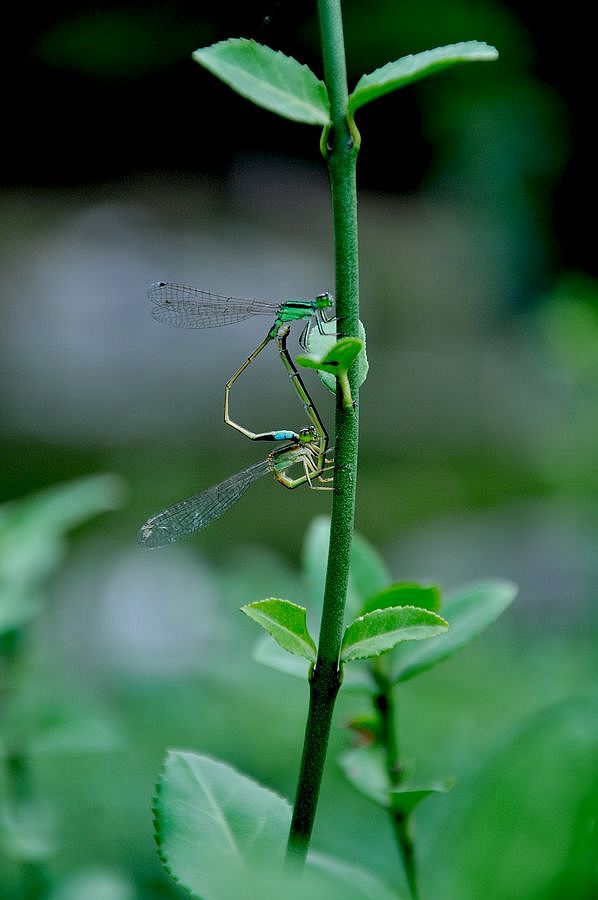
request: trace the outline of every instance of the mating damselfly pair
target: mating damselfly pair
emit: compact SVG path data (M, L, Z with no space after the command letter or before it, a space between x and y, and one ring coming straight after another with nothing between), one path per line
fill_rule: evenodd
M183 328L207 328L236 323L257 315L268 315L274 319L265 337L226 383L224 401L224 421L252 441L289 441L285 445L271 452L266 458L205 491L183 500L151 517L141 528L138 535L139 544L153 548L172 543L189 536L213 522L234 504L256 480L270 473L286 488L293 489L303 484L317 490L331 490L332 477L325 474L334 468L328 456L328 433L286 347L292 321L302 321L306 323L298 341L304 347L312 322L323 334L323 324L333 320L330 312L334 301L327 292L310 299L277 302L230 297L170 282L157 282L149 288L148 295L153 304L152 315L157 321ZM233 384L269 343L276 340L279 357L303 405L311 424L297 431L286 428L256 433L237 423L229 416L230 394ZM287 471L299 464L304 474L292 479Z

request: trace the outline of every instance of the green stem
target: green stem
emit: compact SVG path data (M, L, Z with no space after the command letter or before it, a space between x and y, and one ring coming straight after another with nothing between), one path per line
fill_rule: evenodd
M403 768L400 762L400 753L397 732L397 714L395 690L392 684L380 669L374 669L374 675L379 691L375 699L375 704L380 720L380 740L385 749L387 775L391 786L398 786L403 778ZM388 810L412 899L418 900L419 896L414 845L411 833L411 826L409 818L402 810L394 809L391 804Z
M386 767L390 783L394 786L398 785L402 776L396 722L396 707L393 689L387 678L376 671L374 675L379 691L374 700L380 719L380 739L385 749L386 755Z
M25 754L19 751L14 751L6 758L6 766L8 793L14 815L17 820L22 811L28 812L35 801L35 797L29 760ZM39 900L46 895L49 884L45 865L39 861L23 860L19 864L21 877L22 893L22 900Z
M412 900L419 900L419 891L417 881L416 865L414 845L411 835L411 830L409 818L403 813L394 811L391 815L393 830L394 831L404 866L405 874L411 895Z
M327 572L317 658L310 684L310 701L297 789L288 847L289 853L301 861L306 856L313 827L326 755L334 705L341 681L339 666L354 519L358 445L358 385L353 366L349 378L354 407L346 409L341 388L337 385L335 432L335 473ZM331 126L326 136L325 154L331 183L335 260L336 308L339 336L358 336L359 305L356 173L357 147L354 138L356 133L347 119L348 93L340 0L318 0L325 78L331 105Z
M11 747L5 757L7 796L11 815L17 822L23 811L28 812L35 801L35 791L32 783L30 762L25 752L19 748ZM23 636L20 630L3 634L0 640L0 671L1 681L0 700L4 701L9 692L16 677L21 660ZM19 862L22 890L22 900L39 900L46 895L49 884L45 866L42 862L25 861ZM4 710L0 709L0 717Z

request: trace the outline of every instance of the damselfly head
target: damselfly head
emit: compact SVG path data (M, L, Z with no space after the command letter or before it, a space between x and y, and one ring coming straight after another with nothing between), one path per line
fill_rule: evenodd
M329 292L322 292L316 296L315 301L317 309L326 309L332 307L334 303L334 299Z
M298 432L300 443L307 444L314 442L317 438L317 434L316 430L314 426L309 426L302 429Z

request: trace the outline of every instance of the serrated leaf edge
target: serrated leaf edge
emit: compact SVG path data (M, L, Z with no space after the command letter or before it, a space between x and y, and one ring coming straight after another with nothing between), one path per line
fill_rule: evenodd
M499 58L498 50L494 46L482 41L473 40L454 43L412 53L388 62L369 73L363 74L356 84L348 99L348 110L351 115L364 105L374 99L379 99L382 94L355 104L354 100L359 90L363 86L375 88L375 84L369 85L369 79L379 78L383 71L401 62L423 56L424 54L442 50L447 51L453 49L471 47L475 46L481 55L477 56L473 53L464 55L463 59L456 59L452 60L456 64L460 62L492 61ZM407 80L408 74L398 80L406 83L394 85L389 84L384 93L389 93L402 87L407 87L417 81L434 74L434 72L424 73L411 80ZM436 64L440 65L444 62L450 64L450 60L443 60L439 58ZM380 83L379 87L384 87Z
M292 116L286 117L291 120L309 124L325 126L330 124L330 103L325 83L320 79L307 64L299 62L296 58L254 40L240 37L226 39L204 47L196 49L192 54L193 59L225 83L240 95L264 109L284 117L278 112L258 103L246 92L234 87L201 58L202 51L209 50L225 45L230 46L251 46L264 49L280 58L292 60L295 64L308 72L310 76L314 78L317 85L323 89L322 99L326 106L327 119L314 122ZM286 94L266 79L265 80L274 92L284 97L290 94L297 100L299 106L303 106L305 109L313 112L314 106L308 104L290 90ZM227 64L234 68L232 62Z
M202 900L199 896L195 893L175 875L168 862L164 851L158 809L158 805L161 801L163 790L168 781L167 772L168 759L172 755L177 754L192 755L223 766L243 778L244 778L282 800L287 805L289 812L289 823L292 815L292 807L287 798L273 789L262 784L255 779L227 763L208 754L198 753L196 751L179 748L172 748L167 751L160 769L152 799L152 814L154 830L154 838L156 842L158 856L165 870L172 879L193 897Z
M359 660L377 657L387 652L392 648L381 650L377 653L370 653L364 656L355 656L348 660L344 659L343 655L344 649L344 639L350 627L355 623L375 615L379 612L386 613L394 609L407 610L415 610L424 612L434 617L439 621L433 624L450 627L449 622L437 613L423 608L408 605L399 607L390 607L374 610L359 616L346 626L343 638L343 643L340 658L343 663L353 662Z
M165 871L174 882L193 896L196 897L179 879L172 870L166 856L163 845L162 832L159 815L159 804L161 803L163 790L164 786L167 781L167 762L170 749L164 758L160 768L152 797L152 812L153 834L156 845L158 857ZM173 752L183 752L181 751L172 751Z

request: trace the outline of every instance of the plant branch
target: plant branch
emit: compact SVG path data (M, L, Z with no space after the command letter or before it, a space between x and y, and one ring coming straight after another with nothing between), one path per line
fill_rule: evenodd
M23 812L30 814L35 802L35 790L32 782L30 762L26 752L20 747L16 747L9 743L5 759L6 787L8 807L12 822L19 822ZM1 708L13 686L21 660L23 633L16 629L0 636L0 677L2 683L0 689L0 721L5 711ZM45 865L39 861L22 859L17 862L20 870L23 900L39 900L47 894L48 882Z
M345 409L341 388L337 385L335 429L335 472L327 572L317 658L310 682L310 701L296 797L288 845L289 853L301 860L306 856L314 822L325 761L334 705L341 681L339 659L342 640L354 518L358 445L358 386L353 365L349 378L354 407ZM326 135L325 156L329 171L332 199L335 263L336 307L339 336L358 336L359 307L356 172L357 146L347 116L348 93L340 0L318 0L325 79L331 105L331 126Z
M397 735L397 713L395 695L395 688L380 668L375 668L373 672L379 691L374 700L380 722L380 739L386 754L386 769L390 787L397 787L403 778L403 768L400 761L400 753ZM392 801L388 811L402 861L411 896L415 900L419 898L417 879L415 852L409 817L403 810L394 807Z

